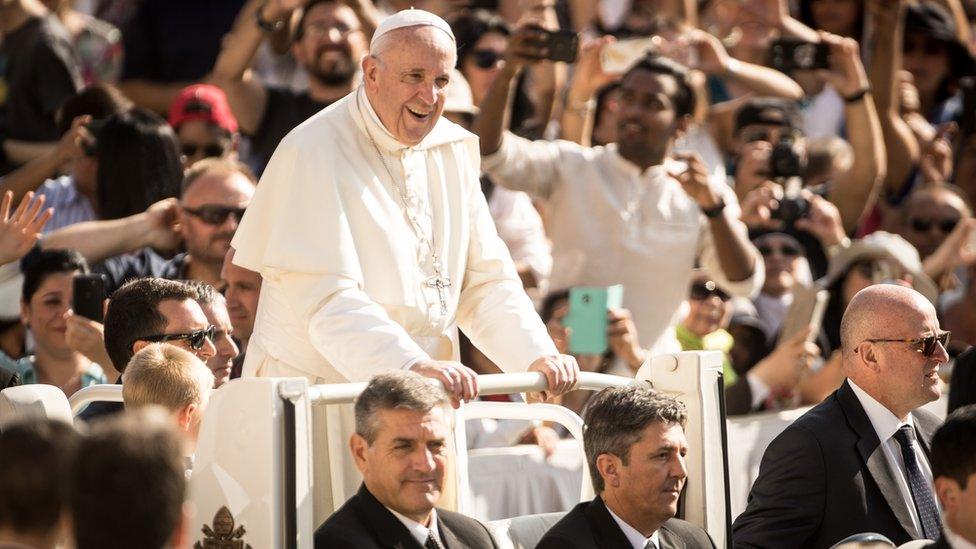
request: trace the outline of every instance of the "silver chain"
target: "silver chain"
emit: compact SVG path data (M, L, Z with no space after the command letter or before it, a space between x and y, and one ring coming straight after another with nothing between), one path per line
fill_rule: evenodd
M362 119L367 136L374 150L391 179L393 187L400 199L403 209L414 232L423 240L426 236L416 217L410 213L410 208L406 194L406 183L401 187L386 159L372 135L362 107L359 103L360 98L357 93L357 108ZM447 315L447 306L445 290L452 285L450 278L443 272L438 251L436 237L436 220L433 214L433 200L430 204L431 212L431 229L429 241L432 255L432 266L434 270L434 275L425 280L424 284L437 290L441 307L442 315Z

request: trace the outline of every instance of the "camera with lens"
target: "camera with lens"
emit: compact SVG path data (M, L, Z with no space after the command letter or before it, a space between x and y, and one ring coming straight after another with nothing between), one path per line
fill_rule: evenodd
M798 141L789 135L782 135L771 151L769 170L771 177L782 184L784 188L784 196L779 201L778 207L771 212L771 218L783 221L786 226L792 226L795 221L809 215L809 201L799 193L802 186L802 179L807 167L806 156Z
M802 177L806 170L806 156L799 143L792 135L781 135L778 142L774 144L770 156L769 172L771 177L778 180L794 177Z

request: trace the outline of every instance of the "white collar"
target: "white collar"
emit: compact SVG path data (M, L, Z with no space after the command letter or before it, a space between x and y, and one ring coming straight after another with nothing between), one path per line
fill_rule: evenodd
M878 436L881 443L883 444L891 438L898 430L903 425L908 425L914 429L912 415L908 413L907 420L903 422L898 418L886 407L880 403L850 379L848 377L847 381L854 391Z
M423 547L431 533L439 540L441 540L437 526L436 508L431 510L430 521L430 526L428 527L393 510L388 507L386 507L409 531L412 537Z
M943 520L943 536L946 540L948 545L951 549L976 549L976 543L975 543L964 538L951 530L947 524Z
M363 84L357 88L348 104L351 115L356 125L366 134L367 138L372 138L380 149L390 152L397 153L406 149L419 151L454 142L478 139L475 135L441 116L428 135L417 145L410 147L398 141L382 122L370 102Z
M659 537L659 530L656 530L651 536L646 538L639 532L614 513L604 502L604 505L611 516L620 528L634 549L644 549L647 545L648 541L653 541L655 547L661 548Z

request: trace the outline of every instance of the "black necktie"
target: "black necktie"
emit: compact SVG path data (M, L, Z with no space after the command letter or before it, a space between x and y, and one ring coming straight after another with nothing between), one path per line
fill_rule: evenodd
M932 491L921 471L914 448L914 439L911 426L903 425L894 435L901 448L909 486L922 528L923 537L932 540L937 540L941 534L941 521Z
M657 545L655 543L652 539L649 539L646 543L644 549L658 549Z
M424 545L425 549L443 549L441 544L432 530L431 530L426 541Z

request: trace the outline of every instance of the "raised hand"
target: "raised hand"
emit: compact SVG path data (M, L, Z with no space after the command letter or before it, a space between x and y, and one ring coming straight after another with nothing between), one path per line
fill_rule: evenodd
M529 366L528 371L541 372L545 374L548 384L549 390L541 393L542 400L548 400L553 397L561 395L573 389L579 378L579 367L575 358L569 355L553 355L540 357Z
M830 69L817 71L820 77L827 81L842 97L851 97L864 90L869 89L869 82L866 71L860 57L859 47L857 41L851 38L845 38L824 32L819 32L821 41L830 47Z
M0 264L6 264L21 259L35 244L41 235L41 230L54 213L52 208L41 211L45 200L43 195L34 200L34 192L28 192L21 201L16 210L10 214L13 197L12 191L6 191L0 205Z

